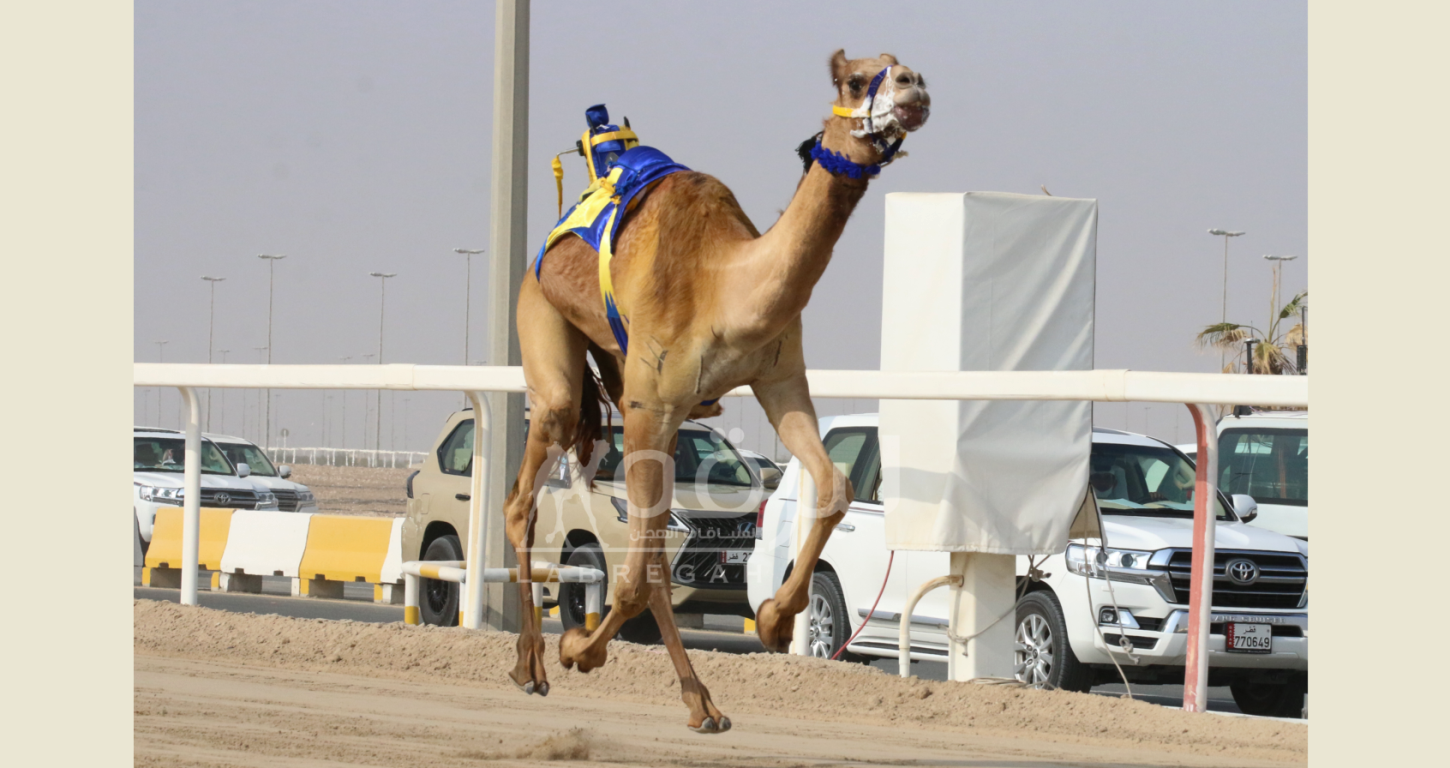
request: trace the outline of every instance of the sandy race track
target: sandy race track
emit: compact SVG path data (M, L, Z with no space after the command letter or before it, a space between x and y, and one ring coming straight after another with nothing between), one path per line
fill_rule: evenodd
M139 599L134 605L135 765L142 766L530 765L563 760L592 764L723 766L920 765L1021 768L1064 765L1243 766L1301 764L1307 761L1307 726L1300 723L1185 713L1149 704L1082 694L902 680L869 667L776 655L691 652L692 662L735 728L725 735L705 736L688 732L675 678L664 650L614 641L607 665L587 675L557 666L557 637L548 637L552 691L548 699L522 695L504 675L513 662L515 636L430 627L309 620L224 612Z

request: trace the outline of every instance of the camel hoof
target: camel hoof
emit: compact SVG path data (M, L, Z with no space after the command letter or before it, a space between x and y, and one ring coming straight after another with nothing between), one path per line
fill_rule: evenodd
M714 719L710 717L706 717L698 727L692 727L691 729L698 733L709 734L718 733Z
M545 697L548 695L550 688L549 684L545 681L538 684L534 691L541 697Z
M721 719L717 722L714 718L707 716L699 726L690 726L691 730L704 734L716 734L723 733L730 730L731 724L729 718L722 715Z
M533 681L529 681L522 686L523 691L527 694L532 695L535 691L535 685Z
M567 630L561 638L559 647L560 663L566 670L571 669L577 664L580 672L586 673L600 666L606 661L607 651L602 647L595 653L589 654L589 633L581 628L576 627Z
M766 649L779 653L788 652L793 637L794 617L783 616L774 598L764 601L757 612L756 624L758 638Z

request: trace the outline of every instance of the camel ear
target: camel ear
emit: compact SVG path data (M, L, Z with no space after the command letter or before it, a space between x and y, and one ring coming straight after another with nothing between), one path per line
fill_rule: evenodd
M894 66L899 64L898 60L892 54L886 53L879 54L879 59L888 64Z
M833 85L838 85L847 76L849 67L849 62L844 53L844 49L838 49L832 56L830 64Z

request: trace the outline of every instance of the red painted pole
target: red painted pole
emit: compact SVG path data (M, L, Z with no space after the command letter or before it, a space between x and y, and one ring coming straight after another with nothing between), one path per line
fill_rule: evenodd
M1192 712L1206 711L1208 663L1207 648L1210 624L1215 550L1215 503L1217 496L1217 437L1214 424L1210 422L1202 405L1188 404L1197 432L1197 452L1188 631L1183 709Z

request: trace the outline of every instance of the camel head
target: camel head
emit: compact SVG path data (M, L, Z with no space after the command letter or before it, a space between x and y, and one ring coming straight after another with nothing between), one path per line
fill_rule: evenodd
M853 126L852 135L860 138L871 136L893 141L923 126L930 115L930 99L924 78L910 68L900 64L893 55L885 53L875 58L847 59L843 49L832 55L830 66L834 85L837 89L837 98L833 106L838 117L860 122ZM888 68L878 85L873 99L870 93L871 81ZM855 114L847 119L844 113L848 110Z

